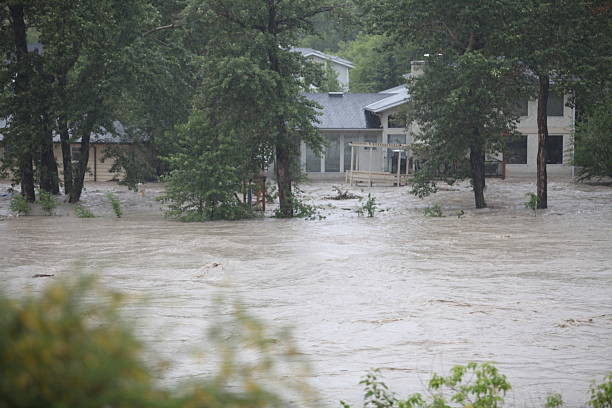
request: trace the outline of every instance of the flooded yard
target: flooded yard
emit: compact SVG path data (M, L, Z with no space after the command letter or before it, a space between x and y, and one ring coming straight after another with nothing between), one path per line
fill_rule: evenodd
M473 210L473 196L467 185L452 186L425 200L414 198L405 187L349 188L355 194L375 196L380 210L373 219L356 215L358 200L335 201L323 198L334 193L330 183L303 184L304 194L320 206L325 219L314 221L265 219L187 224L163 219L156 198L162 186L150 185L143 196L112 184L90 184L83 205L102 217L81 220L61 206L58 216L4 217L0 222L0 279L3 289L12 295L37 290L51 280L85 271L98 273L103 283L144 300L131 302L127 312L135 318L136 329L161 356L178 361L164 380L177 381L208 373L206 368L192 359L193 346L201 342L205 328L214 317L214 297L220 293L240 299L249 311L278 327L291 326L301 351L312 364L312 382L327 406L338 406L339 398L359 406L363 392L358 382L369 368L379 367L392 389L402 396L423 390L432 372L446 373L453 365L473 361L494 361L514 386L506 400L512 406L541 407L546 394L560 391L569 407L584 405L589 383L612 371L612 188L557 181L549 184L549 209L535 215L524 207L525 193L536 191L532 180L491 180L485 193L490 209ZM115 219L103 194L114 189L124 208L125 218ZM440 203L445 218L424 217L424 207ZM0 197L0 215L8 216L8 197ZM32 279L38 273L56 275L49 279Z

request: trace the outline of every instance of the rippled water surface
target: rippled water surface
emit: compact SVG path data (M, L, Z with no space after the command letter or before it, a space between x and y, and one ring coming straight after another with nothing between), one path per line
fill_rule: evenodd
M144 197L122 190L117 194L124 203L125 218L113 219L103 193L117 186L96 185L86 194L84 204L103 216L89 221L71 216L8 218L0 222L0 280L9 293L22 293L27 289L38 290L51 280L31 278L35 273L52 273L55 279L83 270L98 272L105 284L148 299L129 308L138 319L137 328L161 354L179 362L168 375L169 382L207 373L189 358L192 344L199 342L213 312L212 298L221 291L239 297L251 312L278 326L291 326L301 349L313 365L312 381L328 406L337 406L339 398L357 404L363 395L358 382L370 367L380 367L390 386L401 395L422 391L432 371L445 374L452 365L472 360L494 361L514 386L507 399L513 406L541 406L546 393L561 392L569 406L583 405L590 381L612 371L612 188L554 182L549 185L549 209L535 216L523 207L526 192L536 190L531 181L490 181L486 197L491 208L476 212L468 187L453 187L423 201L410 196L406 188L376 187L360 192L373 194L384 211L369 219L356 216L357 200L333 201L322 197L332 193L330 183L304 185L306 195L325 207L321 212L328 218L318 221L263 219L246 221L185 224L164 220L158 214L154 186ZM431 218L422 216L424 207L440 202L447 217ZM0 198L0 214L7 214L8 198Z

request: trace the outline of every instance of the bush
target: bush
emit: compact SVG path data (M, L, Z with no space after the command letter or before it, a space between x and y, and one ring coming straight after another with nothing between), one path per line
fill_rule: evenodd
M78 205L74 207L75 215L79 218L95 218L95 215L89 210L79 205Z
M31 213L31 209L30 205L27 200L23 195L19 194L20 195L13 195L11 199L10 206L10 210L14 213L21 215L28 215Z
M201 113L195 112L186 125L178 127L175 145L176 151L166 159L170 167L170 174L163 179L167 182L166 194L160 198L167 206L166 216L185 221L200 221L224 219L234 220L253 217L255 213L250 207L239 200L236 193L241 190L243 169L239 167L244 161L243 153L232 139L216 133L217 129L212 128Z
M612 109L612 95L597 106L589 117L577 124L575 135L575 147L574 164L583 167L577 176L578 181L594 178L612 177L612 115L609 114Z
M301 191L296 185L293 190L292 196L290 201L292 208L293 217L306 219L307 220L322 220L326 218L325 216L321 214L318 207L314 205L306 203L302 189ZM284 214L281 212L280 207L274 211L274 217L279 218L285 218Z
M429 207L426 207L424 211L424 215L428 217L443 217L443 215L441 207L438 203Z
M312 395L312 390L298 380L306 370L291 339L287 332L272 332L238 306L234 305L232 314L224 320L211 325L209 337L212 353L219 358L219 366L210 377L190 384L186 387L161 388L156 381L160 374L159 370L170 362L145 363L145 358L151 360L152 353L146 353L142 343L133 334L132 326L121 318L122 294L99 289L89 277L69 284L52 283L40 295L19 300L11 300L0 294L0 402L0 406L16 408L44 407L55 408L73 407L86 408L114 407L135 408L147 407L156 408L210 407L221 408L266 408L291 406L284 398L302 402ZM229 305L221 304L225 316Z
M528 199L527 200L524 204L526 208L530 209L534 212L534 216L538 215L537 214L538 205L539 205L540 201L539 197L536 194L532 193L527 193L526 195Z
M369 193L367 199L361 206L357 211L360 216L367 214L368 217L373 217L377 208L376 201L375 197L371 196L371 193Z
M121 218L123 214L120 201L116 198L112 192L108 192L106 196L109 200L111 203L112 208L117 218Z
M604 379L603 383L597 384L592 384L590 388L590 392L591 396L587 404L593 408L612 408L612 373L609 373Z
M40 205L44 212L49 216L53 215L55 209L59 204L56 198L50 193L43 190L38 191Z

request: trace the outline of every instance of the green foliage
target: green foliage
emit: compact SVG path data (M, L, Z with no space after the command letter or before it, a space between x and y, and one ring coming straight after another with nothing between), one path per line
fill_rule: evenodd
M416 196L421 199L437 192L438 191L436 183L433 176L432 176L427 172L431 169L428 168L416 171L411 181L411 189L410 193Z
M505 394L511 387L507 381L506 376L499 373L496 367L488 363L479 364L471 362L464 366L460 365L452 367L449 376L445 377L434 374L428 384L429 401L421 394L414 394L403 400L397 398L380 378L380 373L376 370L370 371L360 383L364 386L365 391L364 398L364 407L373 408L448 408L456 406L468 408L500 408L503 404ZM349 406L343 403L344 408Z
M21 215L28 215L31 213L31 209L30 205L27 200L23 195L19 194L17 195L13 195L10 202L10 210L14 213Z
M528 199L524 204L526 208L533 210L535 217L537 214L537 210L540 202L540 198L536 194L532 193L527 193L526 196Z
M58 205L59 204L56 198L52 194L48 192L43 190L38 191L39 200L41 207L46 214L47 215L51 216Z
M443 217L442 209L440 205L439 204L435 204L433 205L425 208L424 213L425 216L430 217Z
M368 196L366 201L361 204L360 208L358 208L357 213L361 216L363 216L367 214L368 217L373 217L377 208L378 208L376 204L376 198L370 195L372 194L368 192Z
M167 183L166 193L161 199L167 206L166 216L184 221L200 221L224 219L235 220L254 216L253 208L239 201L236 193L242 188L242 174L246 175L249 164L244 165L243 146L237 144L231 134L218 134L219 129L210 125L203 112L196 112L191 117L188 123L177 128L175 138L175 152L166 158L171 171L164 179Z
M55 284L49 285L38 298L31 297L16 302L0 297L0 370L3 374L0 378L0 398L6 406L17 407L47 406L52 407L65 407L138 406L153 401L152 378L143 362L142 347L119 317L117 308L121 299L119 295L111 293L102 296L109 301L90 302L85 300L92 290L91 281L83 281L67 286Z
M544 407L545 408L561 408L564 404L561 394L555 393L557 394L551 394L546 397L546 401Z
M306 219L307 220L324 220L326 217L320 213L319 207L306 202L303 191L296 187L295 186L290 201L292 208L293 217ZM274 217L279 218L288 218L280 208L279 208L274 211Z
M353 41L341 42L339 55L351 61L355 66L350 73L350 91L355 93L366 92L379 92L405 83L404 75L410 72L410 61L420 58L416 48L410 44L396 44L386 36L360 33Z
M196 407L236 408L267 408L288 406L286 399L302 403L313 396L313 390L299 380L308 371L287 330L270 330L238 305L219 303L224 319L211 323L207 348L201 351L214 355L219 362L209 377L183 386L160 387L157 380L161 371L172 362L156 361L146 364L154 353L148 352L134 335L132 325L121 317L124 295L99 288L89 277L70 283L52 283L39 295L13 301L0 292L0 399L3 405L17 408L38 407L84 407L132 407L173 408Z
M81 206L82 205L76 205L74 208L75 215L79 218L95 218L95 216L91 211L86 208Z
M605 177L612 177L612 115L609 114L612 109L612 96L608 96L607 100L601 103L595 107L592 113L577 125L575 135L575 147L574 164L581 167L576 179L583 180Z
M588 400L588 405L593 408L612 408L612 373L610 373L605 377L603 382L599 384L595 384L595 383L590 386L590 392L591 396L589 402Z
M110 201L113 211L117 218L121 218L123 214L120 201L112 192L108 192L106 195L107 199Z
M337 72L334 70L329 62L325 62L324 73L321 85L318 89L319 92L336 92L343 91L342 87L339 81Z
M138 191L138 184L148 181L153 181L156 179L155 170L151 164L152 160L151 154L138 145L127 148L123 145L110 145L105 148L103 160L111 159L113 163L110 169L110 172L122 177L118 184L126 185L130 191Z

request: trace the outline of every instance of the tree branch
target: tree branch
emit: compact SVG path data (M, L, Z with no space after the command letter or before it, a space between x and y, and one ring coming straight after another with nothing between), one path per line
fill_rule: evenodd
M182 24L177 24L173 23L168 25L156 27L143 33L143 36L147 36L157 32L178 28L182 26Z

